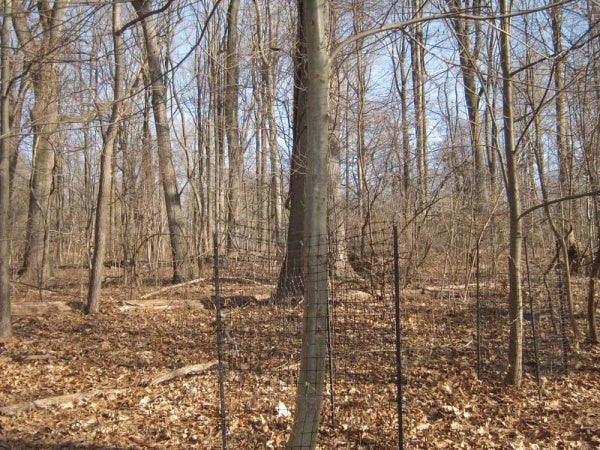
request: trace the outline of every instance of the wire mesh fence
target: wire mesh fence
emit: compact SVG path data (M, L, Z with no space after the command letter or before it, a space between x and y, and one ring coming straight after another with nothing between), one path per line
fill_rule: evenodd
M427 427L442 423L441 416L455 413L451 406L462 379L467 378L498 382L506 371L508 334L508 275L502 271L506 254L491 231L480 238L478 248L467 251L449 247L446 252L428 251L426 241L417 252L410 227L397 232L390 224L371 224L368 228L330 232L322 266L312 275L325 283L325 324L320 330L325 343L323 357L314 367L324 379L323 405L318 438L322 448L377 448L422 447L427 440ZM202 317L211 316L210 323L198 324L203 330L195 348L200 356L219 354L219 377L212 371L203 372L211 388L206 390L203 419L212 423L215 438L205 445L214 448L282 448L292 431L302 359L301 355L306 298L304 265L290 257L290 247L300 248L297 259L309 250L303 241L283 244L263 230L237 227L215 236L213 256L202 259L200 285L183 286L186 302L196 292L204 307ZM567 311L562 262L538 250L538 257L529 259L526 251L523 262L524 342L524 369L529 373L548 378L565 372L568 361ZM169 302L179 294L168 286ZM451 261L443 258L449 254L457 256Z
M525 369L535 373L539 385L541 376L548 378L564 373L567 367L568 343L566 327L566 294L564 288L564 268L559 259L551 262L541 259L537 261L530 261L525 240L521 292L523 315L523 364ZM509 327L508 306L509 296L508 273L499 273L496 269L490 270L488 265L480 262L485 252L482 248L486 245L484 238L477 249L475 273L475 303L477 338L477 360L478 378L483 379L500 379L508 364L507 345L509 338Z
M508 276L503 271L494 237L483 235L466 264L466 270L457 270L440 281L423 262L415 263L414 256L393 227L385 224L328 238L327 263L319 267L327 285L326 326L321 330L326 341L324 360L312 366L325 380L320 438L325 444L361 448L398 448L403 445L403 427L419 429L419 380L441 367L462 367L482 379L499 381L507 368L508 318ZM304 267L285 258L281 244L260 241L260 232L239 229L220 240L214 254L216 294L208 306L215 310L217 339L223 358L222 373L222 421L228 446L234 448L251 445L283 446L282 436L290 436L299 380L305 304ZM524 321L524 368L538 376L553 376L563 372L567 363L567 335L565 329L565 301L560 260L549 270L542 270L546 261L531 263L525 258L523 282ZM232 242L239 244L227 251Z
M397 405L396 322L398 317L395 311L392 230L388 227L370 233L366 243L364 235L346 236L341 244L329 246L328 262L317 275L327 280L326 339L326 362L315 366L325 380L321 433L324 438L368 446L383 439L382 448L398 448L398 434L390 435L391 425L398 429ZM291 285L284 293L277 289L282 265L275 251L268 258L259 252L246 252L238 250L222 257L217 254L219 291L214 304L218 324L220 316L220 340L224 363L224 419L227 430L228 445L232 448L249 445L249 428L254 442L281 447L284 443L277 440L283 430L290 431L300 367L304 302L302 277L295 273L290 274ZM259 246L248 243L247 235L238 237L251 249Z

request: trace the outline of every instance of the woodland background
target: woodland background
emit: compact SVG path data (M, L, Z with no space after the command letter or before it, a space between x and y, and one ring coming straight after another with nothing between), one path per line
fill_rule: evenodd
M373 251L373 232L382 223L399 227L402 288L461 286L464 297L479 270L497 285L508 316L506 382L519 387L523 376L523 237L536 274L562 273L570 345L576 353L584 345L584 360L597 352L596 285L600 267L600 161L597 141L600 121L599 6L595 1L491 2L472 0L385 2L357 1L327 2L136 0L130 2L2 1L2 79L0 172L0 336L26 332L11 316L26 300L47 303L50 291L78 287L79 314L103 311L102 286L117 285L139 293L166 283L206 286L204 274L212 269L215 248L228 261L244 260L245 255L264 255L278 275L264 284L275 302L307 294L306 308L323 306L328 278L311 279L311 264L319 264L345 279L362 278L386 257ZM327 107L324 115L312 117L318 104ZM311 82L322 73L320 94Z

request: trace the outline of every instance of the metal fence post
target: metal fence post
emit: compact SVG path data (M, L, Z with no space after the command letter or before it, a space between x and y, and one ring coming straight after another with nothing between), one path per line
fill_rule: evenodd
M397 225L393 225L393 242L394 264L394 289L395 311L395 330L396 362L397 404L398 426L398 449L403 450L403 428L402 393L402 366L401 343L400 290L399 261L398 234Z
M218 239L218 233L216 230L213 235L214 269L215 306L216 312L216 333L218 360L218 369L221 423L222 445L223 450L227 450L227 415L225 398L224 375L223 346L222 308L220 292L219 258Z

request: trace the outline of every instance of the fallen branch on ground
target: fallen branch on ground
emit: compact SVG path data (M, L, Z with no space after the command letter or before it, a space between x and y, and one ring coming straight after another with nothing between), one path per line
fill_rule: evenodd
M199 374L208 370L209 370L218 365L218 361L214 360L207 363L187 366L168 372L162 374L150 380L149 385L157 385L164 382L169 381L173 379L187 376Z
M109 390L95 390L40 399L6 406L0 408L0 415L14 415L22 411L26 411L37 408L42 409L44 408L59 407L67 405L79 400L86 400L96 396L112 394L120 394L124 392L124 389L113 389Z
M145 299L166 291L180 287L189 285L197 283L206 280L203 278L198 278L196 279L177 284L164 287L158 290L145 294L144 295L139 298L141 299Z

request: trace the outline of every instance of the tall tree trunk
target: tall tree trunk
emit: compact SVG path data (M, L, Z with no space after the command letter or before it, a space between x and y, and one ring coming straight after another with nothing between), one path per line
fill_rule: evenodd
M35 37L27 21L24 1L20 12L13 11L13 22L19 42L27 55L34 95L34 103L31 113L33 136L33 164L30 182L28 217L24 259L20 274L27 279L40 285L50 273L51 266L50 262L48 233L49 219L49 202L53 187L53 172L55 164L55 141L59 128L59 104L60 90L58 68L52 56L60 46L63 30L63 20L69 1L57 1L51 6L46 2L37 2L40 30L35 31L39 38Z
M597 192L600 188L599 171L600 165L598 149L599 140L598 135L600 128L600 117L597 112L600 105L600 89L598 88L600 80L600 61L592 56L593 60L591 67L591 84L594 88L592 97L596 106L594 115L597 119L592 122L592 131L587 133L589 137L585 138L584 155L588 177L592 190ZM598 301L596 297L596 290L600 273L600 201L596 195L592 199L595 237L590 236L590 240L594 239L595 253L589 275L587 299L587 312L588 338L591 343L599 344L600 340L597 325L597 317ZM588 20L590 26L596 33L600 28L596 20L598 7L594 5L589 5ZM589 55L595 55L600 49L599 40L593 40L589 45Z
M238 118L239 74L238 35L238 20L240 4L239 0L230 0L227 15L226 57L225 62L225 95L224 102L225 128L227 140L229 163L227 207L227 224L228 228L227 243L228 252L238 247L234 236L239 232L237 228L240 224L243 165L243 154L241 145Z
M429 201L429 184L427 144L427 135L425 85L424 47L423 24L420 22L413 26L413 38L411 42L412 73L413 85L413 95L415 112L416 130L416 145L418 172L418 193L420 205L426 205ZM413 0L413 12L415 17L423 17L423 4L422 0Z
M490 31L486 39L487 56L486 54L487 69L485 85L485 96L486 100L485 115L485 142L487 159L488 163L489 190L490 197L494 198L497 192L497 153L499 150L498 128L496 118L497 84L494 80L495 71L494 64L494 60L496 44L495 32Z
M305 227L305 295L300 373L298 381L294 422L287 448L315 448L318 431L324 389L327 331L328 278L327 271L327 197L328 115L329 61L327 37L328 0L305 0L304 7L307 48L308 78L308 136L307 173L305 197L306 218Z
M298 19L297 24L297 39L294 60L293 144L291 161L289 194L286 203L290 211L286 254L283 261L276 291L274 297L278 299L283 299L302 294L303 290L303 257L305 206L304 196L306 176L306 165L308 141L307 81L308 77L306 58L306 46L304 10L304 0L297 0Z
M86 313L93 314L98 312L100 303L100 295L105 253L105 249L107 230L107 223L109 219L112 172L112 161L119 127L120 111L122 102L121 95L121 89L123 68L122 47L122 38L119 32L121 3L113 2L113 38L114 58L113 103L111 111L110 122L104 136L101 159L100 176L95 222L95 232L93 262L89 280Z
M0 338L8 338L12 336L11 302L10 295L9 244L9 232L8 228L10 208L10 154L11 150L10 127L9 67L10 57L9 52L10 28L9 23L11 15L11 0L3 0L2 5L3 14L0 35L0 146Z
M517 150L515 146L513 101L510 47L511 19L505 16L510 12L508 0L500 0L501 23L500 40L500 53L503 82L504 143L504 150L506 162L507 192L509 207L510 236L509 277L509 333L507 383L518 387L522 381L522 367L523 335L522 324L523 312L521 282L522 223L520 216L521 210L519 187L517 175Z
M357 171L356 175L357 181L357 208L362 226L363 232L361 236L361 251L364 251L365 229L364 223L368 220L368 211L370 202L369 197L369 189L367 181L367 174L365 135L366 84L365 67L363 61L363 40L356 40L354 49L355 57L357 106L355 130L356 128L356 145ZM363 9L362 2L354 0L352 5L353 11L353 31L355 35L361 31L360 24L363 19Z
M570 194L570 164L571 154L569 142L566 112L566 94L564 88L564 67L562 51L562 28L561 5L554 5L550 7L552 30L552 38L554 49L554 53L558 55L554 62L554 85L556 92L555 99L556 121L556 133L557 155L559 174L559 182L562 196L566 196ZM550 1L554 4L554 0Z
M596 298L596 288L598 283L598 279L600 275L600 243L595 254L590 271L588 284L587 305L588 336L589 343L597 344L600 342L597 327L596 312L598 307L598 302Z
M266 59L263 71L267 108L268 137L269 149L269 158L271 175L270 184L270 194L271 216L274 230L274 237L276 245L279 250L282 245L283 207L281 189L281 171L279 154L277 146L277 125L275 117L275 74L277 58L273 46L275 45L273 36L274 30L273 17L270 4L271 3L267 2L266 9L268 28L268 40L271 51Z
M464 95L469 119L470 138L473 155L473 184L475 191L475 215L481 215L487 202L487 196L484 148L482 144L481 123L479 108L480 96L476 81L477 68L475 63L479 52L478 43L481 39L479 27L474 30L475 38L475 43L471 42L472 29L467 19L454 18L452 20L459 50L460 66L462 75ZM477 0L472 5L467 0L463 6L462 0L451 0L451 11L456 12L465 10L477 14L479 9Z
M172 257L173 261L173 283L191 279L193 275L193 267L186 238L185 221L173 163L169 124L166 112L167 108L166 89L155 22L151 14L151 0L133 0L132 3L142 23L148 68L151 80L150 85L158 151L158 158L164 194L169 230Z
M556 5L551 8L552 36L555 54L560 56L555 60L554 73L554 78L556 94L555 104L556 112L556 138L559 172L559 183L562 196L571 195L570 170L572 155L567 134L566 99L566 94L564 88L564 65L562 59L562 29L561 6ZM551 219L551 225L563 256L563 270L565 281L567 304L569 311L571 327L573 331L575 341L579 341L579 334L574 312L574 305L572 291L570 258L569 257L569 242L566 237L572 232L571 207L567 207L569 212L565 212L564 202L559 202L561 223L560 227L555 226Z

